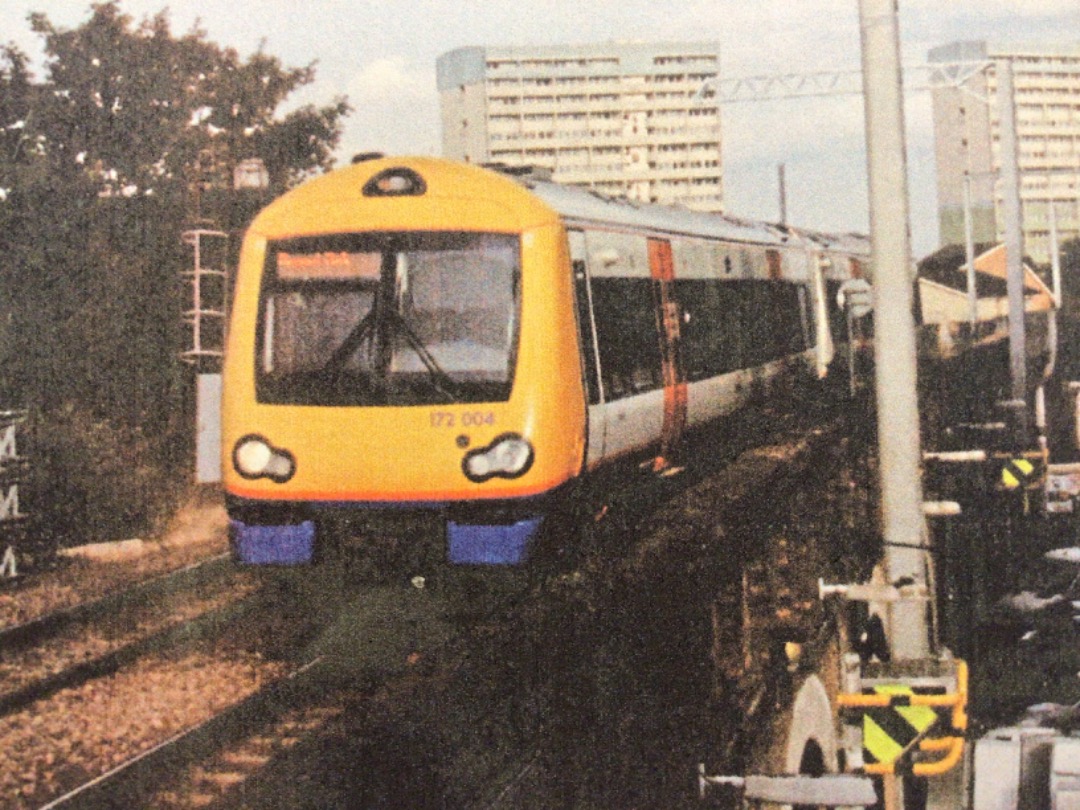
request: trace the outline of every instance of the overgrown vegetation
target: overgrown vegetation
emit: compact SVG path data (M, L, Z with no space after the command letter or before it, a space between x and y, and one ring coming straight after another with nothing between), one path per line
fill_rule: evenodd
M256 208L298 181L329 168L349 106L343 97L324 107L305 106L282 113L284 101L315 79L314 65L290 69L262 50L248 57L208 41L201 29L175 36L165 11L137 23L116 1L91 4L86 22L74 29L56 28L44 14L32 14L27 22L42 39L47 60L36 77L26 55L13 46L0 47L0 356L0 408L29 408L33 414L35 479L24 499L42 534L68 544L149 532L192 478L194 370L179 359L187 336L180 318L186 292L181 274L193 259L180 234L198 223L238 235ZM259 158L269 173L268 190L234 191L232 174L240 161Z

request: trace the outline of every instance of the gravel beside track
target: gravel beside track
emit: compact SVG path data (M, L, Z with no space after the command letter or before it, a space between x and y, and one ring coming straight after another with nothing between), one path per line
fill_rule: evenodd
M281 598L273 611L259 610L206 635L195 634L178 645L144 655L106 677L60 691L0 720L0 808L36 808L200 723L284 676L297 666L291 659L314 630L312 620L299 605Z
M221 627L240 620L263 603L253 595L256 587L250 582L242 582L237 588L212 595L195 595L189 604L180 604L175 611L165 610L126 625L106 624L104 635L97 626L88 634L75 633L50 639L50 643L29 650L21 656L0 656L0 675L5 675L0 693L0 715L19 710L33 701L47 698L61 689L77 686L85 681L110 675L125 665L159 650L186 644L206 634L214 634ZM173 594L178 601L184 595Z
M34 808L189 727L203 721L283 675L291 665L279 655L291 631L280 629L281 621L292 621L296 628L306 623L306 617L293 616L269 621L247 621L243 630L215 640L190 639L180 646L142 656L112 674L60 691L0 718L0 808ZM141 544L140 554L65 558L53 568L24 578L0 592L0 628L11 627L84 604L226 552L225 513L216 497L201 497L181 510L161 538ZM0 658L0 695L10 695L44 677L107 654L167 626L173 626L252 594L260 582L253 572L238 570L179 594L127 605L88 627L77 621L42 645L6 650Z
M180 731L209 718L284 673L285 663L265 660L256 653L236 650L225 656L218 651L197 651L176 659L165 655L144 659L110 677L64 691L21 712L0 719L0 807L34 808L157 744Z
M0 628L12 627L56 611L98 598L139 581L181 568L227 551L226 515L218 497L204 496L194 500L181 509L160 538L142 544L143 553L110 559L64 558L52 569L28 576L0 590Z

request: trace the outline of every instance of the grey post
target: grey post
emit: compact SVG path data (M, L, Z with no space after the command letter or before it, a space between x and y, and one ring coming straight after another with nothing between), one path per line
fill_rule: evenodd
M886 552L886 572L890 583L907 578L920 585L927 584L926 545L928 541L922 506L921 445L917 399L915 326L912 312L913 287L906 166L906 153L896 0L859 0L867 141L871 236L874 268L875 310L876 395L882 500L882 521ZM924 601L902 600L891 606L885 622L894 659L924 659L931 652L929 619Z

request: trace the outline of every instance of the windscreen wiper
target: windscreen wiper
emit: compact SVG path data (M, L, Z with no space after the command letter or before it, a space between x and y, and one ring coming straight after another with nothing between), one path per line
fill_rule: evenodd
M358 350L365 340L372 339L374 332L376 307L373 307L350 332L339 346L334 351L323 366L323 372L336 372L342 370L350 357Z
M435 389L455 402L461 402L461 398L455 391L457 384L441 367L435 358L409 326L402 316L394 310L388 310L387 315L390 326L404 336L406 341L415 352L428 371L430 380Z
M392 309L388 308L380 315L389 332L397 332L403 336L408 344L420 359L428 373L431 383L437 391L455 402L461 401L460 395L455 391L457 384L441 367L435 358L409 326L401 315ZM336 374L341 372L351 356L358 350L365 340L373 340L376 333L376 314L380 308L374 306L368 313L350 332L325 363L322 371Z

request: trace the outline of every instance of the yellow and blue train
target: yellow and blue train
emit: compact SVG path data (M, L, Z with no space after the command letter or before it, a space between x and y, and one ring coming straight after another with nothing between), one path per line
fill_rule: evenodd
M431 158L373 158L310 180L272 203L252 222L241 249L223 375L223 467L233 546L240 561L286 565L310 560L338 538L352 516L412 517L436 529L442 556L452 564L518 565L529 560L544 522L587 482L621 463L665 473L687 449L686 436L745 405L752 393L776 377L823 374L845 332L836 294L841 282L863 274L869 252L865 238L830 236L688 210L614 199L532 177ZM398 547L412 542L407 535L366 541Z

